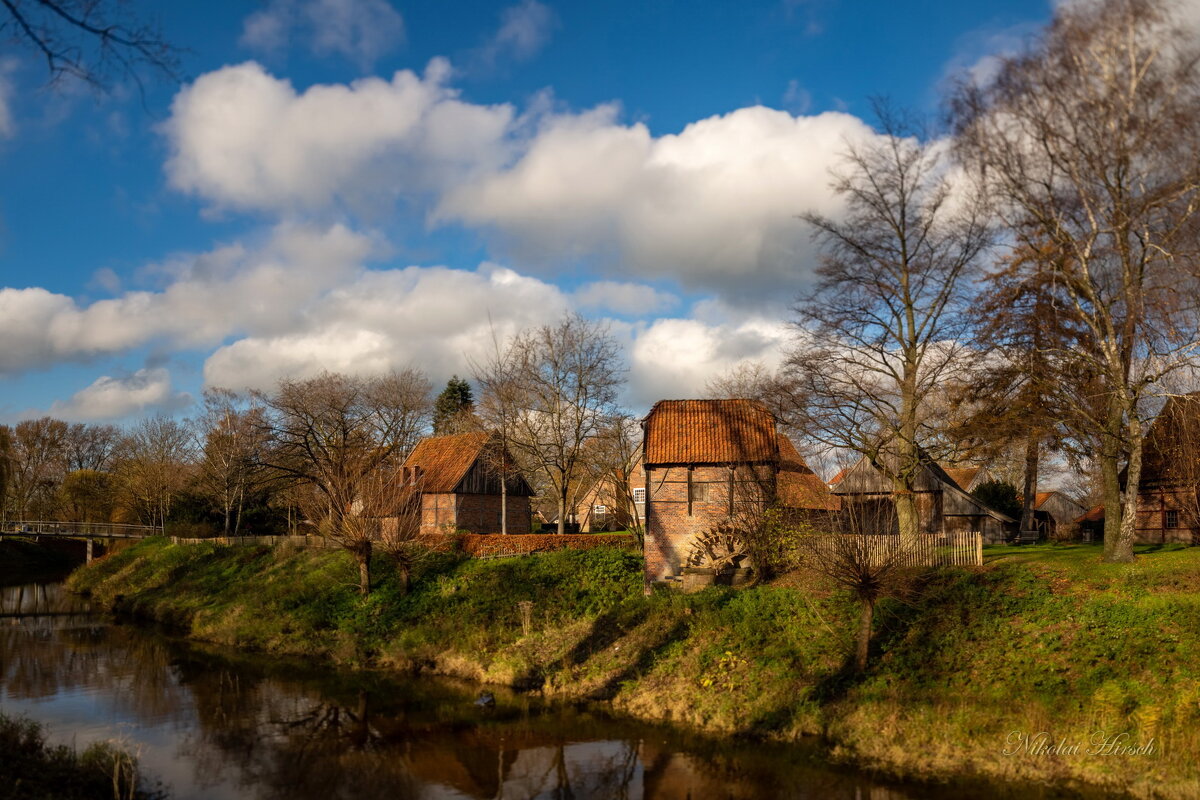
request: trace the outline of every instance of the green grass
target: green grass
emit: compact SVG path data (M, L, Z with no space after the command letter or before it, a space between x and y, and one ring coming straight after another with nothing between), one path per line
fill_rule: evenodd
M711 732L790 740L809 735L825 736L836 756L894 773L927 778L972 773L1024 780L1095 784L1147 797L1200 797L1200 772L1190 755L1200 749L1200 548L1142 547L1135 565L1104 565L1095 546L987 547L983 569L938 569L925 574L914 597L880 604L871 669L863 676L844 670L857 608L846 597L812 576L793 574L774 584L738 591L716 588L691 596L665 591L643 596L639 555L614 548L547 553L515 559L465 560L438 555L421 566L410 594L402 595L386 561L376 562L377 587L369 598L359 598L352 559L337 551L174 545L155 539L99 561L73 575L70 584L124 610L180 625L195 638L274 652L321 656L346 665L422 670L540 690L560 697L610 700L616 709L642 718L670 720ZM1135 744L1155 743L1153 755L1005 755L1012 733L1044 733L1054 740L1086 743L1097 730ZM521 604L530 603L529 628L523 624Z
M120 798L151 798L159 795L138 787L136 760L120 747L107 743L94 744L80 753L66 746L54 746L47 743L41 725L26 719L13 719L0 713L0 796L8 800L116 800Z

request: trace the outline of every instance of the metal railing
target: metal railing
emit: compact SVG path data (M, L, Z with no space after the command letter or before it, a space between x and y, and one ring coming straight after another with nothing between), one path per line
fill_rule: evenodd
M162 527L116 523L74 522L39 520L7 520L0 523L0 534L9 535L40 535L71 537L124 538L144 538L162 535Z

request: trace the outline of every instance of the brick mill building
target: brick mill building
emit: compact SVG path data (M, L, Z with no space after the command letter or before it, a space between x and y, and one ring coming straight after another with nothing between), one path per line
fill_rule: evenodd
M809 469L789 439L776 431L776 419L760 402L742 399L715 400L665 400L657 402L643 422L643 458L646 531L645 566L648 581L660 581L678 575L696 536L729 523L739 515L741 504L786 506L796 513L827 514L837 509L837 498L832 497L824 483Z
M501 533L502 496L501 472L505 473L507 488L507 526L509 533L529 533L531 526L531 488L516 469L512 458L503 447L497 435L480 432L426 438L419 443L404 464L405 470L411 472L421 491L421 533L445 533L463 530L479 534Z

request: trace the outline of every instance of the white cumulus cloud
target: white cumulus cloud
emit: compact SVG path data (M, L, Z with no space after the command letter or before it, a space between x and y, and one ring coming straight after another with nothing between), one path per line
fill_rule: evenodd
M510 105L478 106L460 101L455 91L445 86L449 64L436 58L421 77L410 71L398 71L390 81L371 76L347 85L315 85L300 94L288 81L274 77L257 63L249 62L205 74L177 94L164 129L173 150L165 168L173 187L203 197L219 207L281 211L324 208L338 201L360 203L405 192L424 192L463 178L464 174L496 165L504 159L503 137L514 116Z
M236 243L196 256L180 256L151 270L166 277L167 285L160 290L129 291L114 298L81 305L72 298L37 287L0 289L0 371L0 375L103 355L120 353L147 344L172 348L215 346L227 337L241 333L268 334L289 328L309 302L353 276L377 246L373 239L336 225L323 230L280 224L268 240L255 248Z
M124 377L102 376L67 400L54 403L49 412L53 416L72 421L93 421L114 420L141 413L173 411L190 405L193 399L186 393L174 391L169 371L164 367L142 368Z
M548 41L556 20L555 14L550 7L536 0L524 0L504 10L501 15L501 24L493 36L477 51L476 56L481 65L486 68L491 68L504 59L523 61L533 57Z
M387 0L271 0L266 7L248 16L244 22L240 43L248 48L272 54L284 49L295 35L302 36L316 55L340 55L366 68L378 58L403 43L405 32L403 17Z

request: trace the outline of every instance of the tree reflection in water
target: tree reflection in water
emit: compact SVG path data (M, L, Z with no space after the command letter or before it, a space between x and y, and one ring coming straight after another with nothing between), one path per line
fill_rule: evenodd
M730 743L688 742L664 729L610 720L587 708L540 705L528 697L497 691L497 707L485 710L471 703L477 688L433 680L396 681L369 674L332 674L300 661L251 657L185 643L138 627L71 617L29 617L0 626L0 702L8 705L82 692L90 696L92 718L77 721L84 726L115 719L132 720L132 741L167 739L168 747L142 751L143 770L162 776L175 797L242 797L335 800L373 798L517 798L663 800L704 797L751 798L869 798L883 800L930 796L929 791L911 792L884 788L869 780L827 770L806 749ZM36 602L62 611L73 610L57 587L4 588L4 608ZM39 702L27 702L21 708L36 718Z

